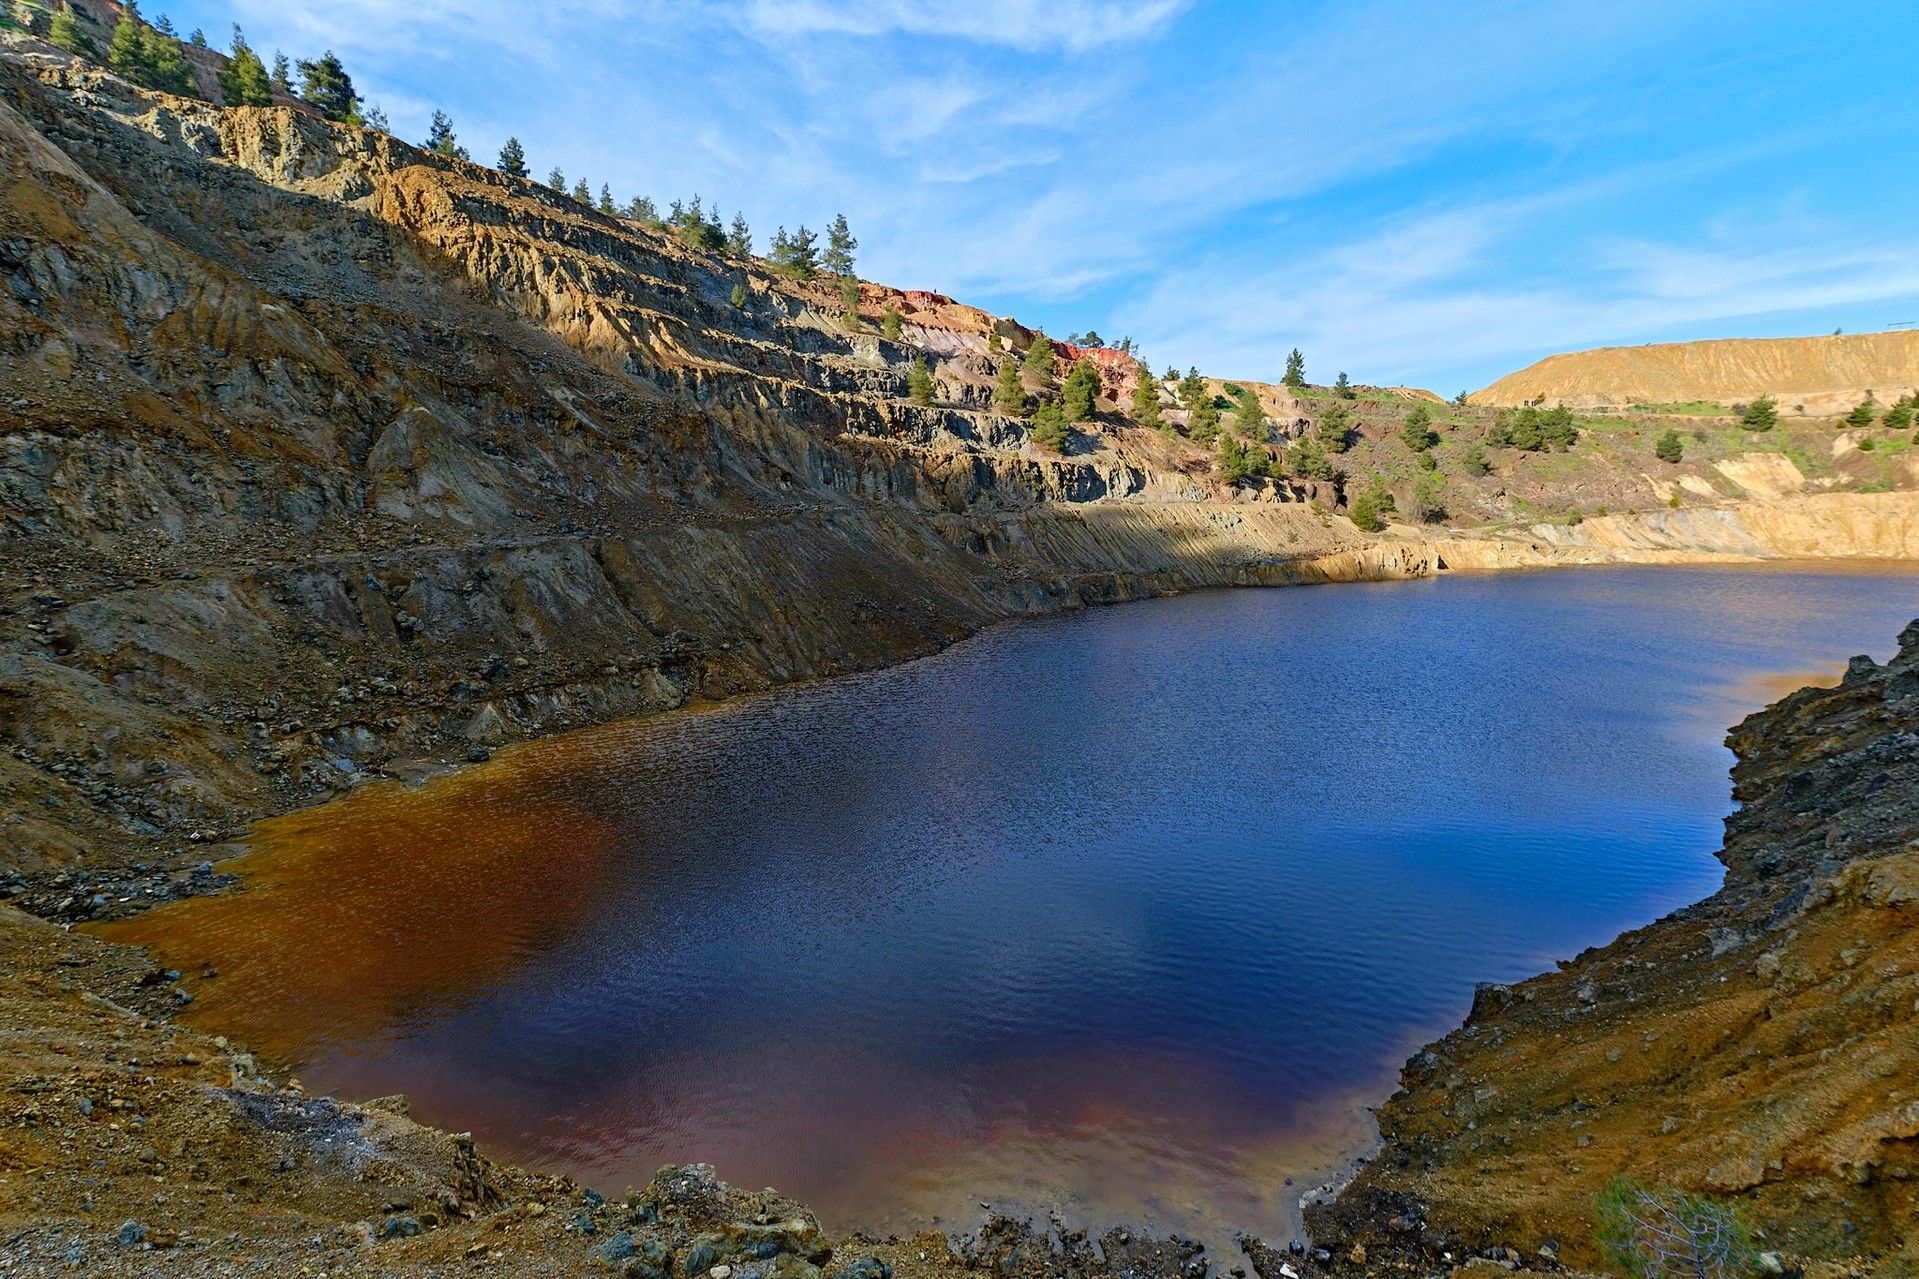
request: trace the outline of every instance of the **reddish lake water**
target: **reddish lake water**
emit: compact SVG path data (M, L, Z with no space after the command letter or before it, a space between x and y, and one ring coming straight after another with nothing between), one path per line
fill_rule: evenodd
M225 975L200 985L194 1016L296 1065L308 1088L362 1097L405 1091L423 1120L475 1133L487 1149L617 1190L668 1162L711 1161L736 1184L772 1184L814 1205L834 1231L970 1225L980 1204L1177 1229L1224 1244L1232 1228L1284 1238L1314 1171L1352 1155L1405 1055L1464 1015L1475 981L1518 979L1713 890L1728 794L1725 728L1787 687L1867 650L1883 658L1919 606L1919 575L1891 569L1604 569L1189 596L1017 623L903 668L552 738L409 791L387 784L259 827L246 892L163 908L109 932L155 944L183 970L212 962Z

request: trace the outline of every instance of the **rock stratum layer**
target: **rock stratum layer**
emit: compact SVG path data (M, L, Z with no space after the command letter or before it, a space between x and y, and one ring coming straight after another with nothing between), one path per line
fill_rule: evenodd
M727 1258L740 1279L818 1279L827 1251L802 1208L682 1172L614 1205L563 1182L493 1166L461 1139L414 1126L397 1100L361 1106L309 1098L231 1045L173 1024L176 986L130 951L57 928L228 885L215 864L250 818L327 798L366 774L458 759L511 739L914 657L1005 618L1212 585L1323 582L1568 563L1911 552L1912 493L1816 495L1544 525L1496 540L1368 537L1286 484L1217 489L1207 467L1111 414L1079 430L1065 456L1034 447L1022 423L988 410L995 363L1029 331L936 295L862 286L858 330L840 321L838 290L691 251L661 231L597 214L542 188L283 107L233 110L149 94L11 35L0 57L0 757L3 844L0 924L0 1250L18 1273L250 1273L310 1266L413 1273L422 1262L574 1275L594 1247L608 1269L650 1279ZM965 1270L1086 1276L1204 1272L1194 1246L993 1224L971 1239L841 1244L831 1269L851 1279ZM1503 1205L1442 1192L1425 1201L1461 1237L1509 1229ZM1411 1193L1378 1181L1349 1194L1328 1232L1362 1234L1368 1195ZM935 367L938 406L908 401L905 370L921 354ZM1097 356L1107 391L1126 387L1128 361ZM871 323L890 305L907 318L897 343ZM1482 1155L1435 1140L1454 1174ZM1882 1240L1888 1218L1859 1211L1861 1239ZM1585 1188L1573 1188L1540 1209L1560 1221ZM1395 1146L1419 1101L1388 1111Z
M1471 402L1490 405L1565 404L1572 407L1705 401L1729 405L1767 395L1785 399L1831 401L1830 406L1811 411L1837 411L1842 401L1848 408L1870 390L1886 403L1919 385L1919 331L1906 330L1867 334L1771 339L1733 339L1606 348L1550 356L1469 396Z

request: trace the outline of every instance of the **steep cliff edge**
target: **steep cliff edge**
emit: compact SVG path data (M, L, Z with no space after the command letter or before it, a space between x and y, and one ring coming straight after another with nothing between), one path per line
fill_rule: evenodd
M1560 970L1517 985L1481 987L1467 1025L1415 1055L1379 1116L1385 1146L1335 1205L1308 1214L1320 1241L1343 1248L1362 1242L1371 1258L1423 1264L1500 1245L1531 1259L1551 1240L1564 1263L1592 1266L1592 1194L1617 1171L1743 1202L1770 1250L1890 1279L1919 1273L1919 826L1919 621L1884 667L1856 657L1839 688L1807 688L1750 717L1730 734L1738 810L1726 822L1726 884L1715 896L1563 964Z
M1469 396L1471 403L1491 405L1564 404L1573 407L1706 401L1728 405L1767 395L1797 401L1812 399L1811 412L1844 412L1871 390L1885 403L1919 386L1919 331L1908 331L1771 339L1732 339L1605 348L1552 355Z

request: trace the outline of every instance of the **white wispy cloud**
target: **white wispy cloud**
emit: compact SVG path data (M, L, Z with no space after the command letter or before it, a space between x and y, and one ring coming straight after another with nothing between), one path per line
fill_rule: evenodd
M1055 48L1076 52L1136 40L1157 32L1186 5L1183 0L842 0L748 0L743 4L724 6L744 28L764 38L828 35L875 37L895 34L949 37L1030 51Z

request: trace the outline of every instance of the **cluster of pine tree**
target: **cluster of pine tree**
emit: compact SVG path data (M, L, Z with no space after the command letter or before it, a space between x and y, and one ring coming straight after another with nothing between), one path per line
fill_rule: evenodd
M277 52L271 72L236 23L227 63L215 73L220 96L227 106L271 106L275 89L305 101L329 120L358 127L385 127L385 116L375 109L362 117L362 103L340 59L330 50L318 59L293 62ZM51 17L46 39L70 53L105 65L109 70L144 88L186 96L199 96L199 83L181 42L165 17L150 25L142 17L137 0L127 0L104 55L81 28L72 5L63 2ZM197 48L208 48L204 33L195 30L190 42ZM292 78L296 66L302 81L297 89Z
M1573 414L1564 405L1544 412L1527 405L1509 418L1503 411L1497 414L1485 442L1498 447L1511 447L1526 451L1566 451L1577 442L1579 432Z
M1884 428L1902 430L1912 427L1919 412L1919 395L1911 394L1903 395L1881 413L1879 404L1872 391L1868 390L1863 400L1842 419L1843 425L1851 429L1867 429L1877 423Z

